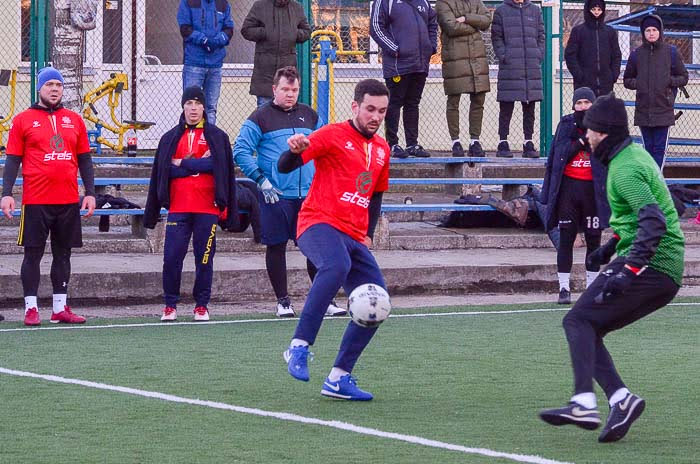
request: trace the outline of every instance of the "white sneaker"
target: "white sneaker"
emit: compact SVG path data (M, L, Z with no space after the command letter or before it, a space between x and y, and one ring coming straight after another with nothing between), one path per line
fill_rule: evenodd
M163 310L163 313L161 317L161 321L164 322L169 322L176 321L177 317L176 309L171 307L166 306Z
M331 304L328 307L326 312L326 316L343 316L347 314L346 310L338 306L335 300L332 300Z
M197 306L194 310L194 321L209 321L209 316L208 309L204 306Z
M289 297L285 297L278 300L276 313L277 317L295 317L295 314L293 306L290 301Z

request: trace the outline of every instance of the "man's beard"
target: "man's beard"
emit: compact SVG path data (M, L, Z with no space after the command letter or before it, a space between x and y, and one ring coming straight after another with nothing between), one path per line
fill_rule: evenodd
M51 104L48 100L39 95L39 99L42 105L50 109L56 108L57 107L61 104L62 100L62 98L58 100L55 104Z
M358 120L357 122L356 120L356 126L359 131L367 138L370 138L374 136L379 128L379 125L376 130L372 130L367 127L366 125L361 125Z

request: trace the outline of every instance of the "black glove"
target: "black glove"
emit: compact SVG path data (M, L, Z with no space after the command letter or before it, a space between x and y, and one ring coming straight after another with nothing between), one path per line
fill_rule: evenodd
M615 254L616 246L620 240L619 235L614 234L612 238L602 246L592 252L586 256L586 269L592 269L599 268L601 265L609 263L612 256Z
M634 279L641 271L638 273L633 272L632 270L625 266L617 273L607 278L602 291L599 295L595 297L594 301L599 304L623 293L630 287Z

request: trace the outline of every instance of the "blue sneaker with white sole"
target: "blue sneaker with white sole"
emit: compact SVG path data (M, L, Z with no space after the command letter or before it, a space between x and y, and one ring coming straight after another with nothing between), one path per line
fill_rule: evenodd
M296 346L294 347L289 347L283 354L284 359L288 365L288 371L290 375L296 379L303 381L309 381L308 361L310 356L313 361L313 353L310 352L308 346Z
M331 382L328 378L324 381L321 394L328 397L352 401L368 401L373 399L373 395L371 393L364 391L357 386L356 379L348 373L347 375L343 376L336 382Z

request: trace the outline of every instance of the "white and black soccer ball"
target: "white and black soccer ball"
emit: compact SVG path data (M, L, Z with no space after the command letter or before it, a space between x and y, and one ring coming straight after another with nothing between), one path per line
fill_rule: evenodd
M389 317L391 309L391 303L390 298L386 290L377 284L367 283L359 286L354 289L349 296L348 301L348 311L353 321L360 326L367 328L376 327Z

